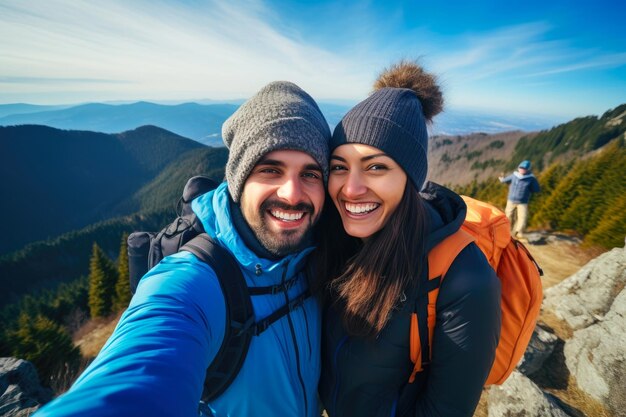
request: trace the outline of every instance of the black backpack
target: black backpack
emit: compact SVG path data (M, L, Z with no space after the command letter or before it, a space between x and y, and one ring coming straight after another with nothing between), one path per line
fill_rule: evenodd
M295 277L281 284L263 287L248 287L235 258L225 249L218 244L205 232L201 223L191 208L192 200L203 194L216 188L219 184L207 177L197 176L188 180L177 206L177 218L160 232L133 232L128 238L129 271L131 292L134 294L140 279L163 258L182 250L189 251L212 268L217 276L225 299L227 324L221 347L206 372L202 401L208 402L222 394L238 374L246 356L252 337L259 335L273 323L300 306L310 295L310 290L306 291L283 306L261 321L256 322L250 296L273 294L287 291L296 281Z

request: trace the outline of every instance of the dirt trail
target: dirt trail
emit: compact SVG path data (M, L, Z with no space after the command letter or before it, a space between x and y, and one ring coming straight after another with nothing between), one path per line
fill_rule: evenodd
M602 251L581 248L578 240L564 235L542 235L545 239L545 244L532 244L524 242L526 246L542 269L544 273L542 280L544 289L548 288L559 283L559 282L575 273L590 260L599 255Z

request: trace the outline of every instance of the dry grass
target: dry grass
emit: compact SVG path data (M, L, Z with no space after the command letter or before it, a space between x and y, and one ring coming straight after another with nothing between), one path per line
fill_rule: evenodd
M86 358L95 358L112 333L122 313L120 313L104 319L98 319L89 321L78 330L73 337L75 345L80 348L82 355Z
M551 311L546 310L542 310L539 318L539 322L544 328L548 328L553 333L562 340L570 339L573 335L573 331L569 325L565 321L561 320Z
M583 249L576 243L566 240L562 240L542 245L526 245L534 258L543 270L542 282L544 289L551 287L559 283L564 279L574 274L583 266L598 255L598 249Z
M488 389L484 388L479 402L475 411L473 415L473 417L488 417Z
M82 358L76 367L68 367L67 365L56 373L50 380L50 387L54 393L55 397L65 393L72 385L78 377L87 367L91 363L91 359Z
M567 389L563 390L544 388L545 391L550 393L575 409L590 417L617 417L598 402L580 389L577 384L574 377L570 375L567 384Z

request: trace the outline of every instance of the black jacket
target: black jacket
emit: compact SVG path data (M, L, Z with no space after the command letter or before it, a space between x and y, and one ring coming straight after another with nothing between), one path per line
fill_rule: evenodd
M376 340L366 340L347 336L338 313L332 305L325 309L322 345L322 375L320 383L321 399L330 417L405 416L472 416L494 359L500 331L500 282L479 248L471 243L455 259L442 283L437 301L437 312L435 330L432 346L432 361L411 385L407 382L413 366L409 354L410 315L414 310L416 295L409 296L400 306ZM427 203L429 215L429 232L427 248L432 248L446 237L458 230L465 218L466 206L459 196L443 187L429 183L421 194Z

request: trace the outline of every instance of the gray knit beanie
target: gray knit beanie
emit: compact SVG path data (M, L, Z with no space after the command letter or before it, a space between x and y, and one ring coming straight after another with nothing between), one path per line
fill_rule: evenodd
M427 122L443 109L443 99L434 76L425 72L416 63L404 61L382 72L375 84L376 91L349 111L335 128L331 142L331 151L342 144L351 143L360 143L375 147L383 151L397 162L403 169L417 190L421 190L428 171L427 151L428 147L428 139Z
M229 149L229 156L226 168L226 177L231 196L235 202L239 202L245 182L254 166L265 154L277 150L298 150L309 154L321 167L325 182L328 176L328 166L330 131L329 126L316 103L307 93L291 82L277 81L267 85L245 103L223 123L222 134L224 142Z

